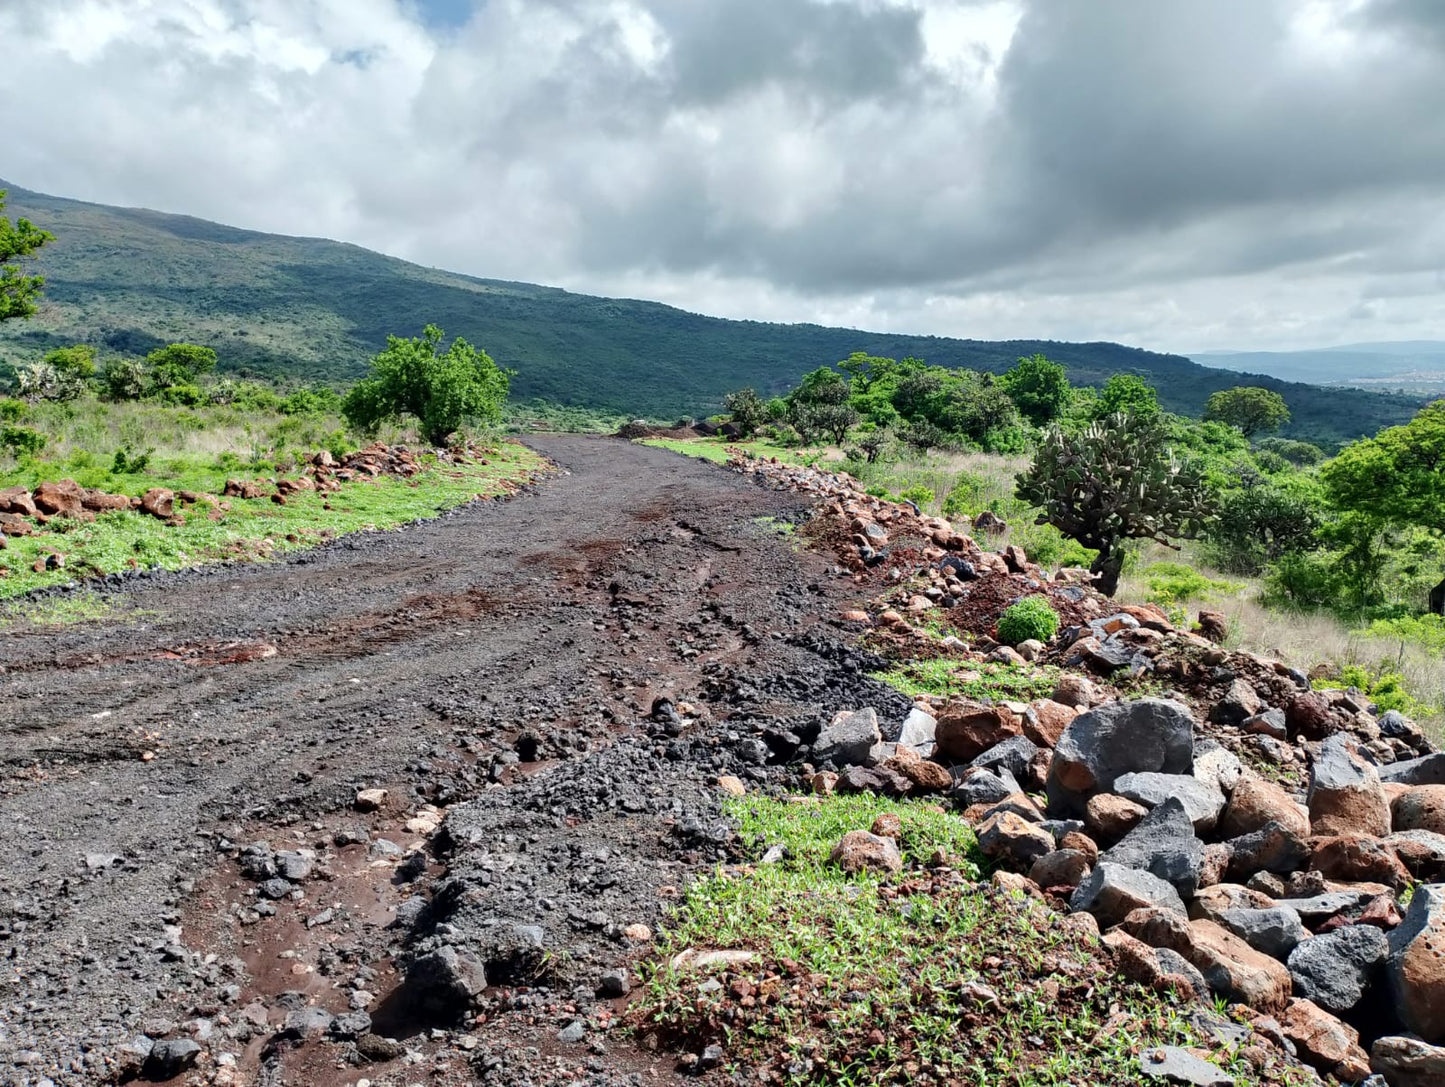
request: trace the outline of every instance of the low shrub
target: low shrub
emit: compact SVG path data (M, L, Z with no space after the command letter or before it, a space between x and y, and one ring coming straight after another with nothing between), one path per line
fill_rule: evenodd
M1000 641L1008 645L1014 645L1033 639L1043 642L1049 641L1057 631L1060 618L1044 597L1031 596L1006 608L998 620L998 636Z
M1181 604L1191 600L1208 599L1216 595L1238 591L1240 586L1233 582L1208 578L1192 567L1182 563L1163 562L1153 564L1144 572L1149 588L1148 601L1166 606Z

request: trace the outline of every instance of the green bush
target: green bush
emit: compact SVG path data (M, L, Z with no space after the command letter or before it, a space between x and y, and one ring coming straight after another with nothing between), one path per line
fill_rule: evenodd
M981 511L986 498L987 483L979 477L966 472L960 472L943 500L942 511L946 517L972 516Z
M1150 565L1145 574L1149 588L1148 601L1163 605L1180 604L1193 599L1207 599L1217 594L1239 591L1240 586L1233 582L1208 578L1192 567L1181 563L1162 562Z
M115 475L140 474L144 472L149 463L153 448L141 453L134 453L128 445L115 450L112 462L111 470Z
M0 448L6 449L17 458L24 456L37 454L46 444L46 436L33 428L15 425L0 426Z
M1445 615L1425 614L1374 620L1369 626L1368 633L1376 637L1398 639L1419 645L1432 652L1445 652Z
M1375 702L1381 713L1391 710L1396 710L1413 715L1420 713L1422 707L1404 687L1404 677L1398 672L1382 669L1374 671L1363 665L1351 665L1342 669L1338 682L1340 686L1357 688Z
M1006 608L998 620L998 636L1001 643L1014 646L1031 638L1045 643L1052 638L1059 626L1059 617L1044 597L1033 595Z

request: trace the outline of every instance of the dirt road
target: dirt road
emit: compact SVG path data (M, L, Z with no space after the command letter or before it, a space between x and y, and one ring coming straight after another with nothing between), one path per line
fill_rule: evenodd
M514 500L479 504L398 532L360 536L283 563L134 579L113 590L132 617L59 630L5 632L0 647L0 1084L78 1084L179 1072L179 1081L295 1083L515 1082L577 1071L601 1084L649 1064L592 1033L614 969L646 951L633 925L655 926L664 895L717 853L715 778L726 771L759 781L830 710L863 702L899 711L827 625L849 585L786 533L805 505L714 467L612 439L536 439L563 471ZM485 969L487 1024L458 1020L458 976L434 977L456 951ZM388 789L377 811L353 810L358 789ZM585 1019L584 1040L558 1032ZM447 818L426 849L428 825Z

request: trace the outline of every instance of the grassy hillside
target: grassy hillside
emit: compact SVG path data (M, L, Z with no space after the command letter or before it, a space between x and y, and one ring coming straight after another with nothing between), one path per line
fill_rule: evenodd
M651 415L705 414L717 410L724 391L748 384L768 392L784 390L806 371L861 350L875 355L924 357L931 363L1001 371L1021 356L1041 352L1066 365L1075 384L1099 384L1117 371L1136 371L1156 385L1170 410L1197 415L1211 391L1250 381L1280 390L1295 415L1287 434L1330 444L1364 435L1412 416L1420 401L1376 392L1344 392L1206 368L1187 359L1108 343L998 342L870 333L845 329L715 319L648 302L594 297L534 285L477 279L418 266L347 244L256 233L180 216L90 204L37 194L0 182L10 193L6 215L28 217L59 239L43 250L38 268L49 278L43 312L30 322L8 322L0 331L0 356L16 360L55 346L86 340L115 352L139 354L178 338L215 347L224 370L340 380L356 378L389 333L414 335L427 320L483 346L501 363L516 369L514 396Z

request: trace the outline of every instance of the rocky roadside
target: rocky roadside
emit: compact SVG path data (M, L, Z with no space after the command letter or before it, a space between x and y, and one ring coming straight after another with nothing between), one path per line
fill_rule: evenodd
M67 1068L41 1047L46 995L37 984L0 991L0 1046L24 1087L146 1078L198 1084L640 1084L725 1076L718 1054L653 1052L619 1029L642 961L690 879L735 856L721 796L797 790L933 797L973 825L1001 890L1039 900L1097 939L1117 970L1192 1000L1229 1002L1246 1032L1231 1043L1305 1062L1343 1082L1436 1083L1445 1044L1439 1021L1445 826L1437 824L1440 757L1408 719L1373 711L1351 692L1310 692L1307 678L1175 627L1153 608L1119 608L1074 574L1048 575L1015 548L999 554L948 524L866 496L847 478L757 461L736 464L749 482L654 451L597 454L598 445L549 448L566 465L673 471L676 481L593 499L594 517L630 520L516 563L512 608L490 600L466 614L488 640L521 629L504 654L456 654L451 610L412 630L404 670L389 660L399 641L355 644L335 683L363 661L405 687L406 699L346 704L361 728L306 730L277 761L292 784L264 775L264 803L215 807L154 931L93 954L100 973L150 984L150 1001L129 987L128 1036L75 1042ZM1027 701L906 698L868 676L890 665L880 655L1059 668L1051 696ZM997 646L988 635L1003 606L1030 593L1048 595L1068 624L1049 645ZM0 914L0 951L27 973L55 896ZM265 669L319 670L340 634L323 641L274 636ZM1142 1063L1173 1082L1229 1082L1207 1059L1161 1049ZM126 878L142 857L121 849L85 857L89 884ZM556 510L549 506L522 525L499 525L495 539L556 538ZM784 515L819 546L800 554L754 519ZM409 721L390 763L371 756L379 722ZM859 827L837 860L886 848L886 827ZM467 538L441 525L421 532L428 555L456 549ZM55 969L50 999L74 1002L74 980ZM560 483L572 503L603 476ZM940 638L938 618L969 636ZM337 711L308 701L320 724Z
M1241 1004L1256 1033L1340 1081L1419 1085L1445 1081L1445 848L1445 760L1416 725L1398 712L1378 713L1358 691L1314 691L1306 677L1276 662L1225 650L1204 634L1178 630L1157 607L1117 607L1068 570L1049 577L1016 548L991 554L951 525L863 494L851 481L767 462L739 460L735 466L776 487L818 494L828 502L839 559L861 579L881 566L886 589L872 609L847 616L905 653L936 654L939 640L923 621L930 616L979 634L970 646L948 637L944 652L1019 666L1030 659L1067 668L1051 697L1028 702L923 699L887 738L870 710L839 715L811 747L814 789L945 796L977 829L982 850L999 864L1003 883L1092 919L1125 973L1149 985L1166 980L1179 992ZM1049 645L1000 646L987 636L1003 606L1031 595L1045 596L1071 621ZM1217 618L1205 615L1203 629L1221 638ZM1154 697L1129 697L1143 685L1155 689Z

